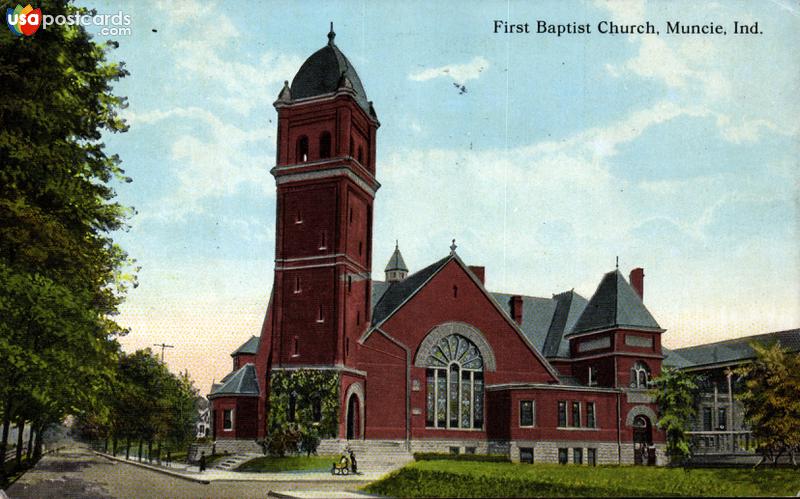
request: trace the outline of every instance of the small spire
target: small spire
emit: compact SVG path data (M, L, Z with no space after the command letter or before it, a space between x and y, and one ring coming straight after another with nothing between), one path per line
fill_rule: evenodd
M291 91L288 80L284 82L284 86L280 92L278 97L278 101L281 101L288 102L292 100L291 95Z
M450 245L451 255L454 254L455 254L457 248L456 241L454 238L452 241L451 247Z
M399 248L399 241L400 240L396 239L396 250L400 249Z
M619 268L619 256L616 256L616 270L620 269Z
M329 46L334 44L334 39L336 35L333 28L333 22L330 22L330 30L327 36L328 36L329 42L328 41Z

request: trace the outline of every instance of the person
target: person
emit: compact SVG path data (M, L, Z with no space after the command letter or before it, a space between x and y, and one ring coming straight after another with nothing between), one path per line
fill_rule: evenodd
M355 455L352 449L350 449L349 452L351 468L351 470L353 474L357 474L357 464L356 460Z
M204 472L206 468L206 463L205 452L203 451L202 450L199 462L199 472Z

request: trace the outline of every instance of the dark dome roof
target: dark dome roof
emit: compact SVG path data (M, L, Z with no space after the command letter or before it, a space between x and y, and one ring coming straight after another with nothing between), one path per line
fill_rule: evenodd
M343 74L349 81L355 94L355 99L366 113L370 114L370 106L365 92L359 77L351 63L333 42L335 34L332 30L328 35L329 43L324 47L312 54L302 65L292 81L291 86L291 99L302 99L336 92L340 87L340 80Z

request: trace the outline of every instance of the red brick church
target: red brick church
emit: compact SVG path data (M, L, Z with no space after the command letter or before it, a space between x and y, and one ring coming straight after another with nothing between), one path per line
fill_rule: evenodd
M317 425L326 439L398 442L409 450L508 454L514 461L602 464L663 462L664 434L656 428L656 408L646 390L650 378L661 371L663 330L642 302L644 273L639 267L630 273L630 282L616 269L604 275L590 300L570 291L539 298L491 292L484 285L484 268L464 264L454 243L442 258L411 274L398 247L390 257L383 281L372 280L372 235L374 198L380 186L376 167L378 119L355 69L334 42L332 29L327 44L305 61L289 86L287 81L274 104L278 114L276 166L272 170L277 190L274 284L260 336L251 338L233 353L233 371L211 389L214 437L218 444L264 440L276 425L291 423Z

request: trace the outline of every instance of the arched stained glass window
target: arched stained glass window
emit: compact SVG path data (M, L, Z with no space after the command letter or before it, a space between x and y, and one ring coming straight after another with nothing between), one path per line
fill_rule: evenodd
M452 428L481 429L483 425L483 397L484 385L483 376L484 362L478 347L465 337L458 334L452 334L442 339L431 348L426 360L427 404L426 426L434 428Z

